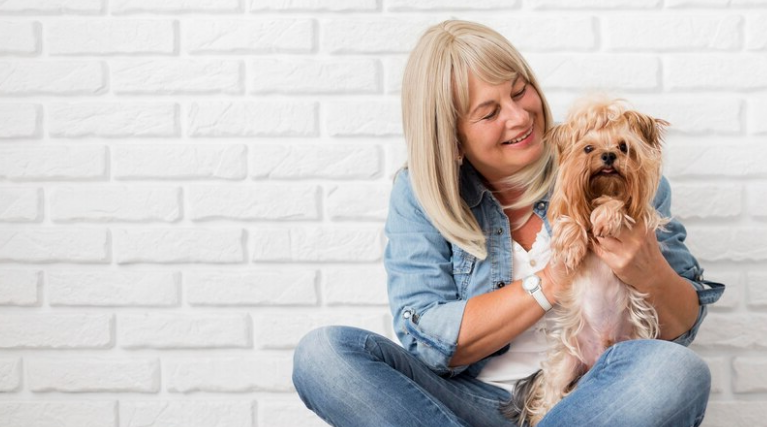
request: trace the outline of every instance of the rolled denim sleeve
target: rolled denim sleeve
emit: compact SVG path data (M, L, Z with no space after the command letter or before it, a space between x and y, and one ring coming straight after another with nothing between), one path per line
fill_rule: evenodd
M395 332L406 349L440 375L456 375L467 367L450 368L449 363L456 349L457 339L466 303L461 297L452 274L453 270L451 243L446 241L425 215L412 190L407 169L398 173L393 187L385 230L388 240L384 260L388 278L388 294Z
M690 330L673 340L675 342L687 346L692 343L707 313L707 305L716 302L725 290L723 284L703 280L703 271L698 262L690 252L684 242L687 234L684 226L671 216L671 191L669 182L663 177L655 197L654 204L659 213L666 218L670 218L670 222L662 230L658 230L657 237L663 254L670 265L680 276L686 279L697 292L700 306L697 320Z

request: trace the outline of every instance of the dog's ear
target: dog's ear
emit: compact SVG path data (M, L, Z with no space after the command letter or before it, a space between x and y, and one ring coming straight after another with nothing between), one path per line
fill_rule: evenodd
M549 140L549 143L554 145L557 149L560 157L566 152L572 144L572 130L568 124L560 124L550 129L546 134L545 138Z
M670 123L664 120L651 117L635 111L627 111L623 114L626 119L628 124L642 135L647 143L656 148L660 148L662 142L663 134L665 127L670 125Z

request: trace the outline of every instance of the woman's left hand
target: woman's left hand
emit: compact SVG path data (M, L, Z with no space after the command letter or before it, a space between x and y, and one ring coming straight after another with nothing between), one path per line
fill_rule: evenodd
M654 273L667 263L660 249L654 229L648 230L643 221L639 221L630 228L624 226L618 235L610 237L597 237L592 249L599 258L603 260L622 281L643 292L650 291L653 284Z

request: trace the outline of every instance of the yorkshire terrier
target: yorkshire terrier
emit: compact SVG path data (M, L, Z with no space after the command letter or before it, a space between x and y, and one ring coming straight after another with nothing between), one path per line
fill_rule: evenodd
M655 209L652 202L661 178L661 146L663 130L669 123L626 108L620 100L590 99L576 106L569 114L566 121L550 130L546 136L559 148L560 164L555 188L550 201L549 217L553 219L552 238L552 257L564 263L572 273L573 280L570 288L558 296L559 302L549 326L550 349L540 371L517 383L513 399L504 409L505 414L520 425L529 424L534 427L556 403L575 389L578 381L595 363L604 351L617 342L634 339L654 339L659 333L657 313L644 294L621 281L602 260L590 250L597 237L616 237L624 227L630 229L639 222L649 230L656 230L667 223Z

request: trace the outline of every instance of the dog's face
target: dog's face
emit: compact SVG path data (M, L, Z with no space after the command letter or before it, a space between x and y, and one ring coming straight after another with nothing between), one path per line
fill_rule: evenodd
M547 136L555 142L560 152L560 169L557 187L566 194L569 204L586 204L582 209L589 211L594 208L590 203L601 196L611 196L625 201L630 214L651 202L660 180L661 150L661 131L668 123L631 110L625 111L620 104L613 102L587 106L573 113L566 122L552 129Z

